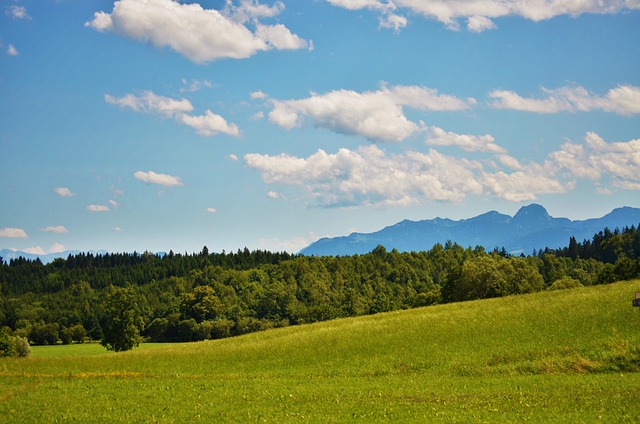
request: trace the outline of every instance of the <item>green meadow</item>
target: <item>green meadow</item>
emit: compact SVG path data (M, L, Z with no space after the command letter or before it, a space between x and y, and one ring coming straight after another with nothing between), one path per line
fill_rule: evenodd
M179 344L145 344L135 350L119 353L108 352L96 344L33 347L29 359L0 359L0 421L9 423L58 422L152 422L173 423L198 422L498 422L640 422L640 309L630 306L635 293L640 291L640 280L606 285L436 306L266 331L229 339Z

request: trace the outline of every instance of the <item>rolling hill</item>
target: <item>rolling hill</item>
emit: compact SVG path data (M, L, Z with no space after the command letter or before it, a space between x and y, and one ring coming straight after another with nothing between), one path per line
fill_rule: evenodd
M155 345L122 353L102 353L91 344L35 347L31 359L0 359L0 415L10 422L41 422L64 421L95 422L306 422L315 423L376 422L638 422L640 394L640 343L638 313L630 304L635 292L640 291L640 280L606 285L443 305L264 331L234 338L194 343Z

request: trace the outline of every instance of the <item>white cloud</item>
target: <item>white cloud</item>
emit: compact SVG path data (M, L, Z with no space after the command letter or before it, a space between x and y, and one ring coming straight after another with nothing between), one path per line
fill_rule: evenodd
M640 187L640 139L636 139L625 142L607 142L596 133L590 132L585 135L583 144L576 144L569 142L562 145L560 150L549 155L548 163L559 171L563 171L578 178L585 178L597 181L601 181L606 176L611 178L613 187L637 191Z
M583 112L598 110L625 115L640 114L640 86L621 85L610 90L603 96L593 95L581 86L567 86L556 89L541 89L547 96L543 98L526 98L512 91L498 90L489 93L489 97L495 99L490 105L495 108L516 110L540 113Z
M0 238L27 238L28 236L26 232L23 229L11 227L7 227L3 228L0 228Z
M256 35L263 40L269 45L279 50L292 50L301 49L309 47L309 43L298 36L290 32L290 30L281 24L276 25L257 25L256 30Z
M220 133L224 133L233 136L239 136L240 131L237 125L226 121L227 120L207 109L204 115L191 115L186 112L193 112L194 106L186 99L182 99L178 100L168 97L157 95L150 91L145 91L142 95L138 96L132 94L128 94L120 98L105 94L105 100L107 103L134 110L134 111L160 115L167 118L171 118L181 124L186 125L194 129L199 134L203 136L212 136Z
M495 29L496 27L495 23L489 19L483 16L472 16L467 19L467 27L469 31L478 33L486 30Z
M380 13L379 24L380 28L389 28L398 31L402 28L406 27L407 23L407 18L394 12L397 8L396 3L391 1L375 0L326 0L330 3L336 6L345 8L349 10L354 10L367 9Z
M131 93L119 98L106 94L104 99L107 103L131 109L137 112L153 113L171 117L179 114L193 111L194 107L188 100L184 99L177 100L172 98L157 95L151 91L144 91L142 95L136 96Z
M54 189L54 191L58 196L63 197L71 197L75 196L75 193L71 192L71 190L65 187L58 187Z
M321 238L314 233L311 233L307 236L295 236L290 239L270 238L262 238L258 239L259 248L271 251L284 251L292 253L296 253L313 242Z
M67 249L66 248L63 244L58 243L54 243L49 249L49 253L58 253L63 252Z
M232 123L228 123L224 118L219 115L215 114L209 110L207 110L204 115L195 116L184 114L179 115L178 121L196 130L199 135L206 136L212 136L219 133L224 133L233 136L238 136L240 133L238 126Z
M382 28L392 29L396 32L399 32L403 28L407 26L408 21L406 17L399 15L394 13L388 12L381 17L379 21L379 27Z
M431 150L427 154L414 152L398 155L388 155L374 144L354 151L343 148L333 155L320 150L307 158L302 158L286 155L273 156L254 154L246 154L245 159L247 166L260 171L265 182L301 186L305 188L318 204L332 207L336 206L369 205L380 206L417 203L424 198L434 200L459 201L469 194L481 194L483 188L474 175L482 166L476 162L452 158Z
M205 88L213 88L213 83L209 80L193 80L190 82L184 79L182 81L183 85L180 89L181 93L189 92L190 93L197 92Z
M259 90L255 91L250 93L250 98L255 100L258 99L264 99L268 97L269 96L265 93Z
M271 6L264 5L255 0L241 0L239 6L234 5L232 0L226 0L227 4L224 13L236 21L244 23L251 21L256 21L262 18L271 18L276 16L283 12L286 6L281 1L277 1Z
M523 170L525 167L515 158L506 154L500 154L496 156L500 163L508 168L515 170Z
M26 253L27 253L35 255L44 255L46 254L45 250L41 247L40 246L36 246L34 247L29 247L22 250Z
M89 204L86 209L91 212L106 212L110 211L109 207L104 205L93 204Z
M390 142L399 142L421 130L420 126L407 118L404 113L404 107L428 111L448 111L469 109L476 103L474 99L461 99L452 95L440 94L434 89L417 86L397 86L389 87L385 84L377 91L360 93L349 90L335 90L322 95L313 94L307 99L281 100L272 100L273 108L269 115L270 120L280 126L289 129L303 124L305 116L311 118L317 127L325 128L338 133L350 135L360 135L373 141Z
M557 151L550 153L544 161L524 163L506 154L499 147L489 151L495 154L495 160L480 161L445 155L433 149L424 152L410 151L399 154L388 154L375 145L360 148L354 151L344 148L333 154L320 150L306 158L283 154L275 156L251 153L244 157L247 166L260 172L265 183L301 187L319 206L332 207L360 205L381 206L417 204L425 200L459 202L470 196L488 196L515 202L531 201L543 194L561 194L573 189L579 179L593 182L597 192L607 193L614 189L640 191L640 139L623 142L608 142L590 131L584 138L584 142L579 144L567 142ZM442 138L452 145L472 146L471 151L483 143L473 137L445 132ZM493 144L485 140L487 146Z
M121 232L123 231L121 227L117 226L113 227L112 226L112 230L115 232Z
M495 143L494 137L488 134L482 136L457 134L452 132L448 132L438 127L428 127L426 143L435 146L455 146L467 151L489 152L496 153L506 153L505 149Z
M284 4L278 2L272 7L265 6L253 1L242 1L238 7L229 2L223 12L213 9L203 9L198 3L184 4L171 0L121 0L115 2L112 13L95 12L94 19L84 24L99 31L111 31L126 37L153 44L157 47L168 47L197 63L204 63L224 58L246 59L260 51L283 48L282 38L285 31L298 41L295 47L285 43L284 48L306 48L307 42L294 35L286 27L276 30L277 36L268 31L266 35L259 30L254 33L243 23L250 21L259 28L258 19L276 16L284 9Z
M11 56L17 56L19 55L19 51L16 48L16 47L11 44L9 44L7 48L7 54Z
M238 160L238 156L235 154L229 154L228 157L230 160L236 161Z
M60 225L61 226L52 226L41 228L39 229L42 231L46 232L50 232L58 234L67 233L68 229L64 226Z
M156 173L152 171L145 172L141 171L134 172L134 177L139 180L147 183L156 184L160 185L164 187L182 186L184 185L180 178L178 177L165 174Z
M389 20L390 15L402 17L398 12L419 15L442 22L448 29L459 30L460 26L459 19L466 19L468 31L477 32L495 28L492 19L512 16L516 16L533 21L541 21L563 15L576 16L588 13L601 14L612 14L640 8L640 3L636 0L616 0L612 1L590 0L455 0L325 0L334 5L351 10L369 9L380 14L380 26L385 28L384 22Z
M266 196L272 199L278 199L283 198L283 195L281 193L274 191L268 191Z
M216 213L217 211L217 209L212 207L210 207L206 209L206 212L211 213Z
M42 247L38 246L30 247L22 250L26 253L37 255L44 255L52 253L58 253L63 252L67 249L65 246L59 243L54 243L48 250L44 250Z
M121 189L116 187L117 186L113 186L109 188L109 190L114 196L119 197L123 197L125 193L124 194L124 190Z
M513 202L531 201L536 199L539 194L558 194L566 192L569 186L560 181L545 168L537 164L531 164L523 169L510 173L503 171L499 171L494 173L482 172L482 181L486 191L497 197Z
M22 6L13 5L6 7L5 14L15 19L31 19L31 18L28 14L26 8Z

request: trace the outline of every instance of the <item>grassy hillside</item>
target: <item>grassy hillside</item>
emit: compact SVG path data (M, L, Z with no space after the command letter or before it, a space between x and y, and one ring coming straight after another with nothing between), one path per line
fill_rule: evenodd
M100 422L320 422L371 421L418 422L519 422L523 420L553 422L631 422L640 420L640 308L631 308L631 300L640 288L640 280L609 285L446 305L274 330L231 339L174 345L150 345L125 353L105 353L94 345L35 347L30 359L4 359L0 361L0 416L3 422L41 422L74 420Z

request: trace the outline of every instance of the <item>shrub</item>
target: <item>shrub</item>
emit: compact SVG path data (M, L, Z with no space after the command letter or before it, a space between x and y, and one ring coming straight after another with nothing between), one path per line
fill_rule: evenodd
M31 350L30 345L26 337L14 336L14 342L15 356L20 357L27 357L31 354Z
M0 330L0 357L5 356L15 356L15 345L11 331L10 327L2 327Z
M568 289L582 287L584 286L577 280L567 276L561 278L554 281L552 285L547 290L557 290Z
M0 331L0 357L26 357L30 355L31 351L29 343L26 338L18 336L13 336L9 327L3 327Z

